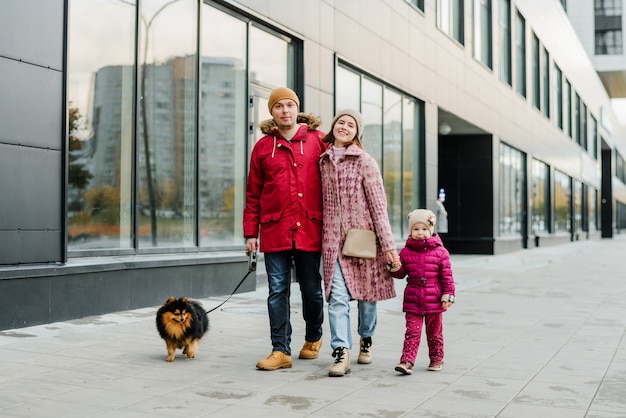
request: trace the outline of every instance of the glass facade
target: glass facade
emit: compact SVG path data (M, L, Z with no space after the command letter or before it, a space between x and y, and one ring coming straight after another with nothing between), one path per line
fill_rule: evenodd
M572 233L579 237L579 233L583 230L583 186L581 182L577 180L572 180L572 197L573 221L574 219Z
M512 85L512 54L511 50L512 46L511 25L511 4L510 0L500 0L499 4L500 44L500 51L501 65L500 74L501 80L510 85Z
M543 48L543 107L544 115L549 119L551 115L550 110L551 105L550 100L551 87L550 80L550 56L547 50Z
M599 229L598 216L598 193L596 189L587 185L586 191L587 201L587 216L588 214L587 223L587 231L591 232L595 231Z
M556 118L557 126L562 130L564 126L563 121L563 77L561 69L555 64L556 89L555 100L556 98Z
M489 68L492 68L492 36L492 4L491 0L473 0L473 13L474 25L473 50L474 58Z
M501 142L499 149L499 168L500 202L499 225L499 233L501 237L510 236L521 235L522 231L524 211L523 206L525 191L526 174L525 167L526 156L522 152Z
M623 53L622 7L623 0L595 0L594 4L595 26L595 55L619 55Z
M250 151L261 134L255 127L267 117L267 98L273 87L285 85L301 92L303 85L301 63L303 48L300 41L219 3L190 0L129 0L114 2L99 0L71 0L68 75L69 116L68 247L71 255L221 250L241 247L241 219L245 195L244 191ZM406 234L405 215L414 208L426 206L424 102L350 64L338 61L335 74L335 109L349 107L361 110L365 121L364 146L380 165L385 183L394 235L400 239ZM570 230L571 215L562 203L580 188L580 211L597 216L589 204L599 192L582 184L565 186L564 174L556 174L551 186L549 166L533 159L531 183L531 229L536 233ZM527 97L526 21L509 0L497 0L500 79ZM525 153L502 143L499 150L500 236L519 235L523 231L526 182ZM555 123L595 157L599 154L596 119L587 126L587 108L555 63ZM550 55L532 32L529 64L533 105L550 118L551 102ZM472 0L473 56L492 69L492 0ZM460 0L437 0L437 27L460 44L464 43L464 2ZM424 1L410 2L422 11ZM92 45L101 45L96 54Z
M351 108L360 109L364 121L363 146L377 161L382 172L388 203L388 209L393 233L399 240L407 234L406 215L410 210L425 204L418 199L423 193L423 176L420 184L416 180L424 165L423 103L415 98L405 94L384 83L354 69L340 64L336 70L336 86L335 109Z
M464 44L464 2L461 0L437 0L437 27L450 37L462 44Z
M550 233L550 210L551 206L550 193L550 185L549 166L539 160L533 159L531 168L532 172L531 209L531 232L536 235Z
M525 19L518 11L516 22L516 35L515 39L516 51L516 84L517 92L525 98L527 94L526 57L526 24Z
M540 62L540 44L539 39L533 32L532 37L532 102L534 107L541 110L541 102L540 75L541 71Z
M572 112L572 92L571 83L566 79L565 98L565 108L564 108L566 116L567 126L567 134L571 139L573 134L572 129L573 125Z
M555 169L554 178L554 232L571 232L571 214L570 210L571 202L571 178L567 175Z
M70 10L70 46L68 84L70 107L70 160L68 186L68 250L77 256L88 250L103 254L112 252L187 251L199 248L224 249L242 245L241 219L248 153L259 133L249 132L248 93L253 92L256 113L259 119L269 117L266 98L273 87L283 85L295 88L296 44L292 39L211 5L193 0L162 1L154 0L114 2L89 0L72 2ZM92 45L100 45L96 53Z

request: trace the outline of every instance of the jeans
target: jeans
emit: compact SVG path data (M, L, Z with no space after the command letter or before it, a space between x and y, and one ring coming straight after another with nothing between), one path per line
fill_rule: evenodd
M352 348L352 337L350 329L350 303L351 297L344 280L339 261L337 260L333 276L328 307L329 322L331 334L331 347L333 350L339 347ZM358 333L362 338L372 337L375 331L377 322L377 307L376 302L357 301L358 315Z
M292 259L295 264L295 272L300 287L302 299L302 311L304 320L306 324L305 340L312 342L319 340L322 336L323 310L324 301L321 284L320 265L321 252L308 252L297 250L286 251L269 253L264 253L268 281L269 295L267 300L273 351L279 351L291 356L291 339L292 329L290 319L290 296Z

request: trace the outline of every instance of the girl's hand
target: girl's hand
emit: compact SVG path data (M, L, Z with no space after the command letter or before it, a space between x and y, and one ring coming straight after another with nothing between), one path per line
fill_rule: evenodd
M396 250L390 250L392 251L387 251L387 258L388 264L387 262L388 269L392 272L398 271L400 269L401 265L399 256Z
M447 309L453 305L453 303L451 302L444 301L446 302L442 302L442 307L445 309Z

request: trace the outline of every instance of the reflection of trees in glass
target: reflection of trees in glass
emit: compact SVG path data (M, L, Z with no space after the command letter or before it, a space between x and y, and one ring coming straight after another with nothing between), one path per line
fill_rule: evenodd
M69 112L69 141L68 164L68 182L69 188L73 190L71 201L68 204L68 211L80 211L83 207L83 202L81 196L82 192L88 185L93 176L80 160L83 150L83 142L75 135L80 127L80 111L70 103Z
M143 58L141 68L141 90L140 105L142 129L142 134L144 149L147 189L149 206L151 229L151 238L153 247L157 245L157 232L156 209L157 205L155 181L152 176L152 168L150 150L150 139L148 130L147 109L146 87L148 50L150 30L155 18L168 6L180 0L172 0L159 8L148 21L142 14L141 18L145 26L144 33Z

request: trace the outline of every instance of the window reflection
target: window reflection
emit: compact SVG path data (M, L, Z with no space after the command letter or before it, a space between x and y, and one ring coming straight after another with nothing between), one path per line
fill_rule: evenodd
M388 211L394 236L398 239L403 239L407 229L405 215L420 205L418 188L419 184L415 178L419 167L424 163L419 151L423 148L424 138L418 126L422 117L423 103L394 90L380 82L342 66L336 68L336 78L335 105L336 109L351 108L360 109L364 120L363 146L377 161L381 168L388 204Z
M554 178L555 189L554 191L555 221L554 226L555 232L570 232L570 209L571 199L570 186L571 180L569 176L559 171L555 171Z
M68 250L112 249L130 248L132 244L132 190L131 186L133 110L134 40L135 2L130 0L119 1L86 0L71 2L70 13L69 66L68 84L69 104L69 124L68 229Z
M541 161L533 159L532 164L532 194L531 199L532 203L531 216L531 230L533 234L549 233L549 167Z
M388 204L388 209L392 230L395 236L400 236L402 225L404 219L402 215L402 174L402 96L396 92L385 87L384 94L384 111L383 116L384 120L383 145L384 167L383 176Z
M203 27L201 33L200 115L199 144L200 244L204 246L230 245L241 242L241 214L243 210L243 180L245 172L245 147L246 143L245 130L240 128L246 125L246 23L223 13L207 5L203 5L202 12ZM228 32L228 36L221 35Z
M524 165L525 157L523 153L505 144L500 144L500 229L500 236L505 236L520 235L522 230L522 222L523 218L522 207L525 176Z
M146 0L141 2L139 55L140 59L137 138L139 158L137 169L138 201L139 247L170 247L195 245L195 131L196 109L196 25L197 2L193 0L178 0L166 2L159 0Z

